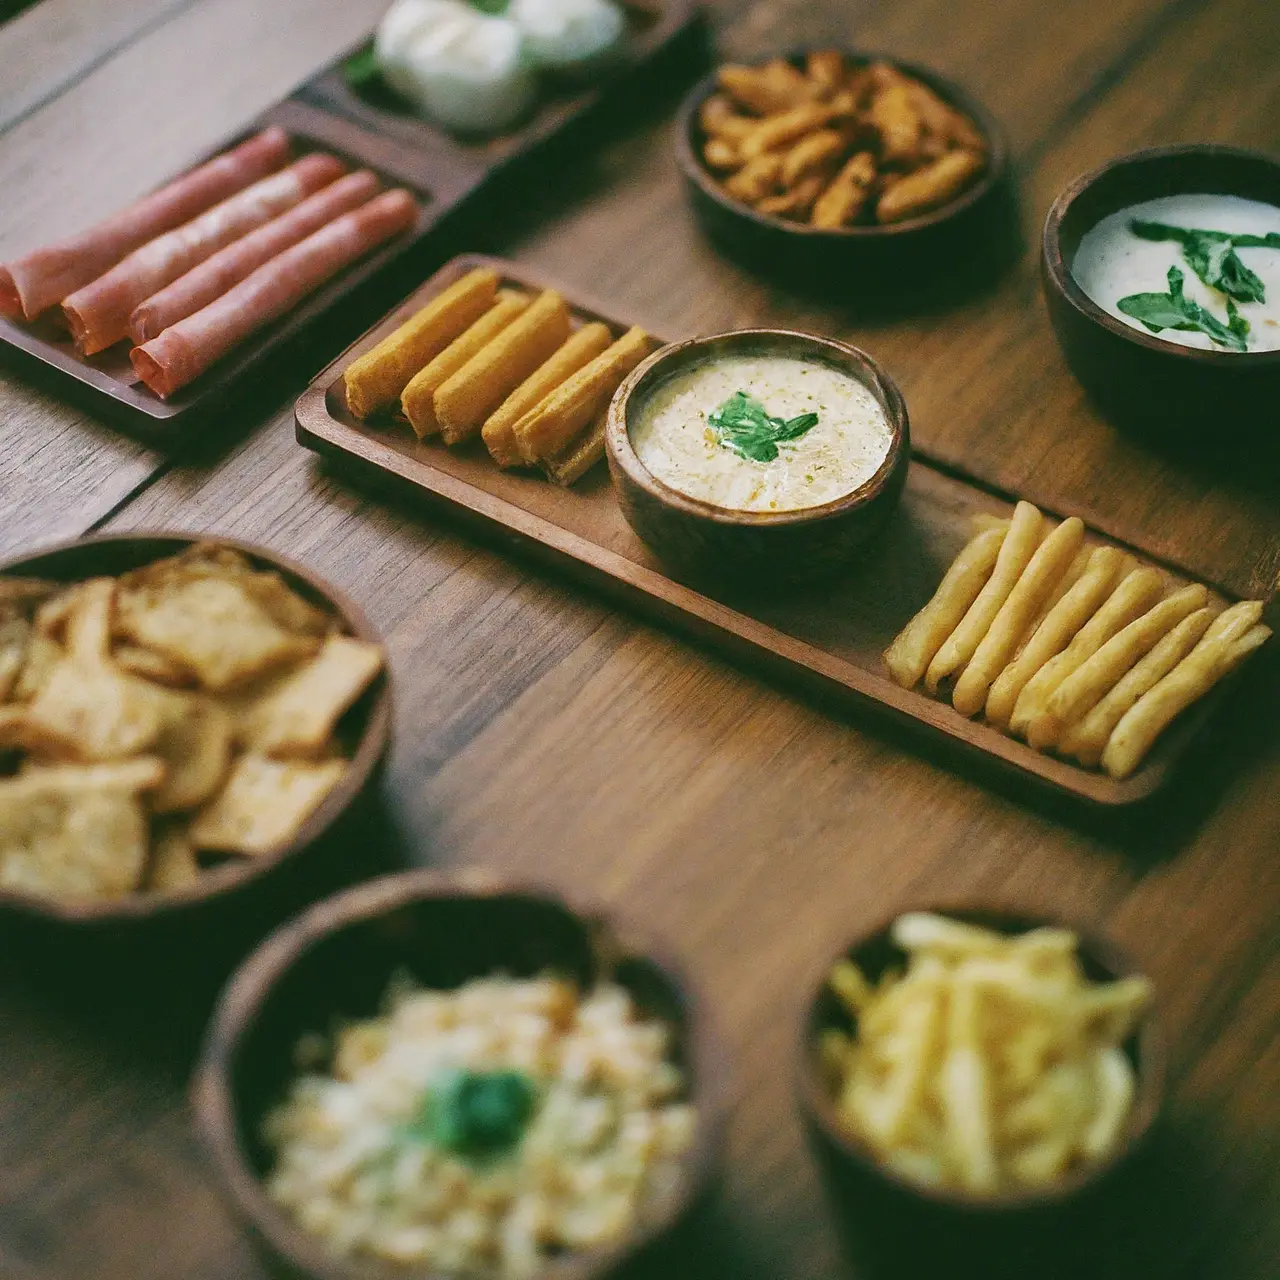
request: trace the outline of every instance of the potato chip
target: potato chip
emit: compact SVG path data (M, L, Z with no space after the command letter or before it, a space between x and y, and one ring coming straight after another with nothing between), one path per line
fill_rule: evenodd
M14 617L0 623L0 702L6 700L16 684L26 662L32 634L31 624L23 617Z
M30 636L23 665L9 693L10 698L17 702L28 702L35 698L47 683L53 671L65 655L61 645L36 630Z
M380 647L344 636L330 636L317 656L285 677L271 693L251 708L242 721L241 739L250 750L275 757L310 756L322 750L338 719L369 685L383 665Z
M196 816L189 833L196 849L257 855L264 854L289 841L342 777L347 766L342 760L314 764L280 762L256 755L244 755L236 761L222 791Z
M203 803L219 789L231 763L232 717L211 699L195 696L177 698L171 711L165 715L160 733L152 748L167 766L165 780L150 797L151 808L158 814L194 808Z
M164 781L166 771L164 762L155 756L139 756L127 761L86 765L25 764L17 777L31 788L46 788L66 792L81 790L115 790L133 793L148 792Z
M154 682L177 688L188 687L195 682L189 672L168 658L150 649L130 644L120 644L113 650L111 657L113 663L122 670Z

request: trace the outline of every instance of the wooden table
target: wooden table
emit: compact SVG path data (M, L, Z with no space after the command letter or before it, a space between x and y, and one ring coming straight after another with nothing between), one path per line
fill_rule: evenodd
M387 638L398 691L397 742L386 787L389 819L417 862L549 878L645 916L677 943L715 1001L735 1057L738 1098L724 1183L698 1236L697 1275L803 1279L845 1274L792 1103L788 1064L801 994L848 935L906 903L998 896L1094 924L1134 950L1156 983L1173 1063L1160 1188L1093 1275L1271 1278L1280 1258L1280 681L1265 682L1206 767L1146 829L1102 833L995 794L475 542L408 506L389 505L329 474L293 442L291 401L338 345L317 349L235 426L242 442L199 465L173 466L83 413L9 376L0 381L0 554L93 530L173 526L257 539L302 560L359 599ZM844 41L930 63L969 85L1007 125L1016 155L1026 247L1018 266L986 294L932 313L877 320L860 311L855 280L844 306L819 306L759 282L716 255L691 224L669 144L672 94L640 109L624 134L564 165L465 245L525 260L667 334L771 321L832 334L868 347L901 382L919 442L999 486L1086 511L1096 524L1237 590L1262 589L1280 566L1280 490L1274 465L1214 476L1125 440L1093 412L1061 362L1038 295L1035 244L1046 207L1069 178L1115 154L1148 144L1200 140L1280 147L1280 6L1248 0L1066 0L1035 7L1009 0L724 0L714 13L722 50L739 57L820 40ZM75 228L139 193L269 104L372 25L386 0L119 0L107 7L43 0L0 28L0 256ZM120 1029L100 1006L46 1003L13 971L0 981L0 1275L62 1280L248 1280L261 1274L201 1166L184 1104L185 1031ZM373 318L351 314L342 341Z

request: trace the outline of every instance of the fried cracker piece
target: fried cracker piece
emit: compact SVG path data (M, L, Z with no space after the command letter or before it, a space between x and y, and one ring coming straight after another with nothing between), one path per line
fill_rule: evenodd
M64 639L66 623L79 598L79 586L75 586L51 595L42 601L35 611L33 619L34 628L39 634L57 640L60 644Z
M4 702L14 688L26 662L32 635L31 623L25 618L17 616L0 623L0 702Z
M247 712L240 726L241 739L251 751L275 757L315 756L327 743L339 718L357 699L383 667L383 653L379 646L343 636L330 637L315 658L291 672L276 688Z
M201 872L185 823L166 823L157 830L153 839L151 860L146 879L146 888L155 891L178 890L187 887L199 880Z
M82 790L117 790L133 794L152 791L164 781L166 770L165 762L156 756L136 756L130 760L85 765L69 764L26 763L17 776L31 786L67 792Z
M31 577L0 576L0 616L30 616L32 610L54 595L64 591L64 584L49 580Z
M177 698L171 712L165 716L161 730L152 748L167 766L165 780L150 796L151 807L156 814L192 809L209 799L220 787L230 766L233 724L230 714L211 699L197 696Z
M130 644L120 644L112 652L112 661L119 669L148 680L174 688L183 688L195 683L191 674L170 659L150 649Z
M66 654L62 646L37 631L32 631L26 653L24 664L10 692L10 699L15 702L27 703L34 699L44 687L53 671Z
M586 432L555 457L546 460L540 465L549 478L563 487L571 486L589 470L604 458L608 411L606 406Z
M237 759L221 792L198 813L189 831L194 849L260 856L291 840L309 816L339 782L347 766L343 760L309 763L278 761L249 753Z
M137 644L156 651L193 673L204 688L223 691L265 672L311 655L320 647L315 636L302 636L286 631L240 580L212 577L176 578L119 592L118 629Z

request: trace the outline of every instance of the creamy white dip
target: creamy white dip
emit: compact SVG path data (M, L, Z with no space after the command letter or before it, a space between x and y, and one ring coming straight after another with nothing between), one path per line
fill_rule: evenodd
M1280 231L1280 207L1238 197L1215 194L1186 194L1156 199L1126 208L1102 220L1083 237L1070 269L1076 281L1094 302L1135 329L1151 333L1140 321L1119 311L1118 300L1142 292L1166 293L1168 268L1177 265L1185 277L1184 294L1226 323L1227 295L1202 283L1183 257L1180 244L1174 241L1148 241L1132 233L1129 224L1134 218L1191 229L1260 235ZM1242 262L1261 279L1265 287L1265 302L1236 302L1237 310L1251 327L1246 340L1249 352L1280 349L1280 250L1243 246L1236 250ZM1165 329L1155 336L1180 345L1221 351L1226 349L1202 332Z
M761 512L797 510L821 505L852 492L873 476L889 454L893 433L884 409L863 383L829 365L789 356L730 356L698 365L674 377L654 391L630 431L636 454L653 475L684 495L730 509ZM787 420L815 412L819 421L795 440L779 442L777 457L767 463L746 458L723 444L708 418L739 390L760 403L771 417Z

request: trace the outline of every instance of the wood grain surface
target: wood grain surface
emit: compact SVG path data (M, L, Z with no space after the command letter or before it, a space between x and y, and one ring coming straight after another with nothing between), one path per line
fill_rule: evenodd
M1280 1257L1280 683L1273 674L1231 715L1167 810L1138 828L1090 828L973 781L757 680L512 555L381 493L338 480L293 442L290 398L374 317L354 315L239 424L256 434L202 463L170 469L100 424L6 376L0 386L0 547L12 552L88 527L206 529L273 545L354 596L386 638L396 682L397 734L376 841L393 855L433 866L484 866L561 881L645 917L684 954L715 1002L736 1060L737 1102L723 1187L678 1257L644 1275L786 1280L858 1275L843 1257L793 1108L789 1060L803 992L848 937L901 905L995 897L1089 922L1133 950L1155 981L1172 1064L1169 1116L1145 1196L1086 1275L1269 1280ZM1125 149L1209 138L1280 150L1280 7L1241 0L1071 0L1034 8L1011 0L724 0L713 8L722 50L736 57L830 39L926 61L968 85L1006 123L1019 172L1023 252L1005 276L974 293L940 280L935 294L888 312L843 280L834 301L808 299L722 259L691 224L669 143L678 86L511 198L497 215L439 245L437 263L462 247L511 255L674 337L752 322L808 327L866 346L903 386L917 439L996 485L1088 511L1099 526L1238 590L1260 589L1280 562L1280 482L1273 458L1213 465L1166 457L1119 435L1093 412L1064 366L1044 316L1035 275L1038 228L1053 194L1074 175ZM68 987L11 950L0 964L0 1275L49 1280L257 1280L263 1273L218 1200L187 1121L183 1086L206 1000L77 978ZM383 0L192 0L157 21L157 4L121 1L96 50L77 46L84 77L52 75L37 107L0 132L0 254L74 227L151 184L323 63L373 20Z

